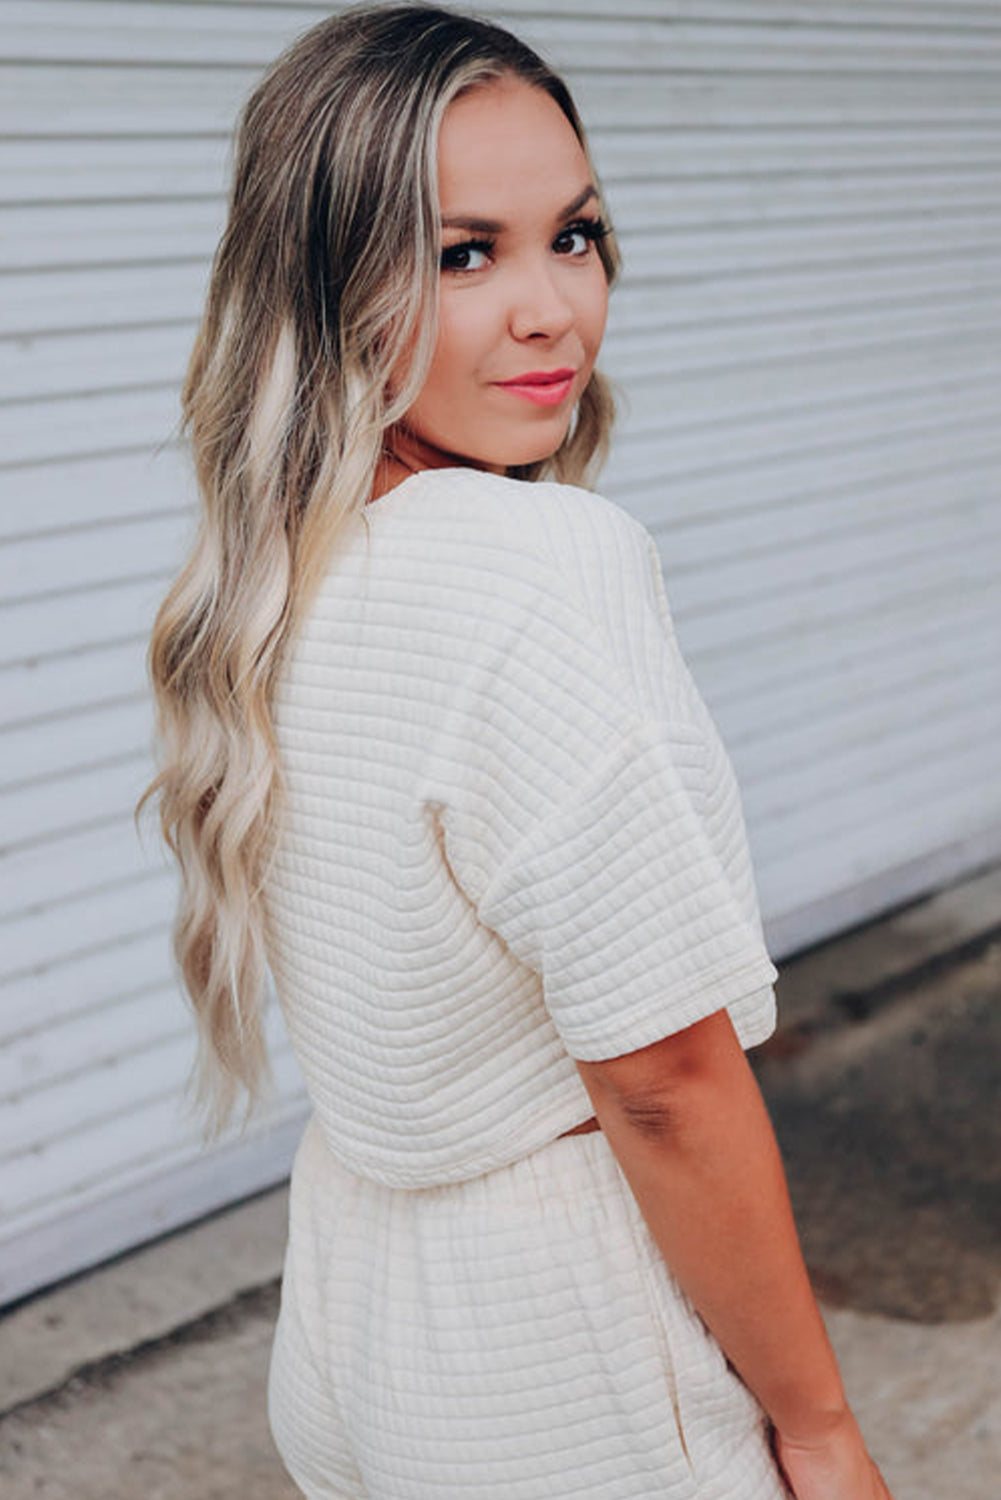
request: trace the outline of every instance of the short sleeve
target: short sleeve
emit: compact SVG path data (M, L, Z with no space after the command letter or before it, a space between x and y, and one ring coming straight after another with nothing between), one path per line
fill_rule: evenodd
M698 741L669 736L661 723L639 719L562 803L529 831L499 868L478 903L479 916L541 978L546 1006L569 1053L580 1060L598 1060L641 1048L724 1007L731 1008L737 1032L745 1046L760 1040L774 1028L772 987L776 976L756 924L740 903L687 787L683 766L702 755Z
M553 574L547 589L521 591L519 607L504 621L501 646L474 664L439 740L439 806L445 853L454 877L485 925L540 978L543 1000L568 1053L579 1060L597 1060L636 1051L727 1006L743 1046L755 1045L774 1029L774 968L764 944L740 803L730 763L675 643L655 546L646 530L624 515L609 541L589 511L590 531L575 535L575 575Z

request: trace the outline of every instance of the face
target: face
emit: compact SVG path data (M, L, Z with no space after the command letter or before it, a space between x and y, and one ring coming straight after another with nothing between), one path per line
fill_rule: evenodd
M443 245L438 336L432 366L420 395L392 440L392 448L414 467L468 464L497 472L551 456L565 438L575 405L592 372L607 318L608 285L596 243L603 229L587 159L567 118L548 94L513 77L503 77L459 97L447 108L440 128L438 162Z

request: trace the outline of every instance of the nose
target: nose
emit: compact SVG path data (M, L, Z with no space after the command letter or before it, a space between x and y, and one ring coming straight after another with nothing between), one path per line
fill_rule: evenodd
M512 336L520 340L539 338L556 339L565 334L574 324L574 311L561 286L558 271L549 261L534 259L520 269L512 294L509 317Z

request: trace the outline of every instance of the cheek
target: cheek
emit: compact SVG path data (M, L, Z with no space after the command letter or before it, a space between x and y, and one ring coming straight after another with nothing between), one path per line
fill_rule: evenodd
M469 378L487 364L496 340L496 328L490 298L483 294L486 288L470 289L441 294L439 317L439 331L431 373L436 385L443 388L451 384L466 386Z
M587 288L587 294L580 309L579 322L583 338L589 347L589 351L595 354L603 336L607 317L609 298L609 290L603 269L599 264L596 275Z

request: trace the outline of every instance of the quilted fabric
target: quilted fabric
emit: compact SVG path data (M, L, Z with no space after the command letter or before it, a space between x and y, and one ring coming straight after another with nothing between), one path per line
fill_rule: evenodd
M330 1156L315 1120L300 1145L292 1178L290 1237L269 1384L269 1418L283 1461L308 1500L787 1500L769 1448L764 1415L668 1272L603 1132L566 1137L473 1181L413 1191L391 1189L348 1173Z
M276 702L277 731L290 812L265 888L270 963L290 1037L329 1151L348 1171L389 1187L414 1189L472 1179L531 1153L594 1113L573 1059L607 1058L648 1044L726 1005L744 1046L761 1041L774 1028L773 966L764 947L739 798L728 758L677 647L654 540L622 507L589 491L552 483L533 484L459 468L421 472L369 505L349 528L286 663Z
M344 539L286 664L275 711L290 813L265 887L269 953L281 1006L315 1109L293 1165L287 1252L269 1382L271 1430L289 1470L309 1500L782 1500L762 1413L671 1278L603 1132L558 1138L593 1112L574 1060L608 1057L645 1045L725 1005L745 1046L765 1038L774 1025L773 967L764 948L738 795L728 759L677 649L653 538L621 507L583 490L456 469L417 475L366 508Z

